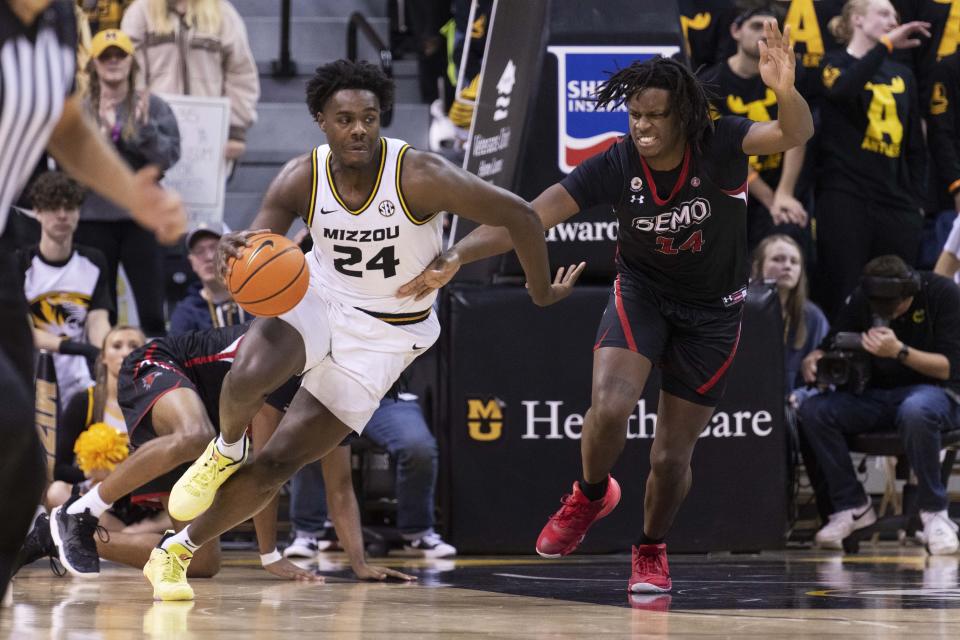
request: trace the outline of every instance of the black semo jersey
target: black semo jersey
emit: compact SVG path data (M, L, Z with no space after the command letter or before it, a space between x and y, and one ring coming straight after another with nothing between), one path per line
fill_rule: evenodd
M715 121L715 130L707 136L699 153L688 147L679 167L673 171L661 172L651 170L641 158L631 138L627 135L606 151L583 162L561 182L582 210L597 205L610 204L619 222L617 270L639 279L669 298L702 306L733 306L743 301L749 268L746 233L748 156L742 151L742 142L753 121L739 117L725 116Z

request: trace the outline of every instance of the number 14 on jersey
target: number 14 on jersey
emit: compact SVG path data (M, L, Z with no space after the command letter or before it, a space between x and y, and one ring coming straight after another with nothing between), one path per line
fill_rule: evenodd
M661 253L668 255L675 255L682 251L690 251L696 253L702 252L703 243L702 234L702 230L696 230L678 247L674 248L674 242L675 238L671 236L656 236L656 250Z

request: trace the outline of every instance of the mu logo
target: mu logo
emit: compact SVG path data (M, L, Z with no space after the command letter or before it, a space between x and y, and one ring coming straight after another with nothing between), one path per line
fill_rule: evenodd
M503 408L502 402L498 399L489 397L481 398L467 398L467 422L468 432L471 438L478 441L494 441L501 437L504 423Z

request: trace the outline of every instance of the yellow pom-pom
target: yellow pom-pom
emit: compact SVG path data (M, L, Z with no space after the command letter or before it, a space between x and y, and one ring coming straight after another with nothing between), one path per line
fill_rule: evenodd
M92 423L77 439L74 446L77 464L84 473L89 473L95 470L106 470L111 471L128 456L128 436L103 422Z

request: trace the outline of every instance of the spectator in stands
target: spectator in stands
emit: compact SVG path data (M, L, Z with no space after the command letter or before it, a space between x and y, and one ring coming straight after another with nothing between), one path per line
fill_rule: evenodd
M911 65L918 79L922 94L928 92L933 81L931 75L937 62L956 52L960 43L960 22L957 15L958 5L952 0L892 0L902 22L919 21L930 23L930 36L921 40L917 47L901 53L901 59Z
M123 15L132 0L78 0L79 6L83 9L91 29L94 33L108 29L119 29Z
M73 394L92 385L89 365L96 359L101 345L110 328L109 315L114 306L108 290L106 262L102 254L96 249L74 244L74 233L77 227L84 191L76 182L60 172L49 172L40 176L32 186L30 196L41 230L40 244L20 251L19 259L24 275L24 292L30 307L35 346L53 352L61 405L65 407Z
M841 388L809 398L799 409L800 427L814 455L815 462L826 481L832 508L829 520L815 537L821 547L840 548L843 539L876 521L876 515L852 465L845 436L894 429L898 431L918 487L917 496L927 549L934 555L955 553L958 549L957 525L949 519L947 489L940 475L941 432L960 428L960 304L960 291L951 281L930 272L916 272L898 256L888 255L872 259L864 269L860 285L844 304L831 331L820 347L804 359L803 371L806 382L816 382L818 369L824 367L825 350L833 349L838 331L858 334L870 372L865 385L836 383ZM836 372L838 360L834 357L829 370Z
M180 158L180 134L174 114L166 102L146 91L137 91L135 87L138 70L132 40L123 32L115 29L98 32L92 41L90 62L87 67L90 82L85 104L104 135L112 141L121 156L135 171L151 163L166 171ZM163 335L164 331L162 252L153 234L133 221L126 211L95 193L89 193L82 208L78 237L81 244L99 249L106 258L108 283L111 299L116 300L118 266L122 264L136 300L139 321L147 335ZM110 322L117 322L115 312Z
M185 298L178 303L171 316L169 335L175 335L200 330L241 324L251 318L234 300L223 282L218 278L216 261L218 243L224 231L223 224L200 224L186 235L186 243L190 265L200 281L190 287Z
M912 266L918 257L922 219L921 203L926 164L917 85L910 68L891 59L894 50L918 46L920 35L929 35L928 23L911 22L898 26L896 13L888 0L848 0L841 15L830 21L831 33L848 48L826 53L820 76L823 95L816 193L818 263L822 270L822 281L831 283L820 299L829 317L855 286L864 265L872 258L884 254L897 254Z
M831 36L828 27L830 19L841 14L846 0L788 0L789 4L783 21L784 27L789 26L791 30L790 35L799 63L797 74L800 92L809 100L817 91L819 70L825 53L844 49L843 45Z
M152 92L209 97L226 96L230 101L231 115L226 154L228 160L238 159L245 150L246 131L256 122L256 105L260 91L257 68L249 45L245 25L233 5L226 0L134 0L123 16L122 27L137 46L137 59L144 73L144 84Z
M93 424L102 422L119 432L126 433L127 427L117 399L118 376L123 359L131 352L145 343L145 336L139 328L121 325L112 328L105 338L96 367L96 382L83 392L75 394L68 404L58 422L54 475L54 481L47 490L47 507L52 508L65 503L75 489L82 494L108 475L109 471L103 469L83 472L75 461L74 445L81 434ZM116 503L113 509L100 519L100 525L111 531L117 531L154 514L149 510L133 507L128 500ZM168 518L152 524L148 530L160 533L171 526Z
M716 97L713 101L713 108L721 115L737 115L757 121L768 121L777 119L776 97L760 78L759 64L760 59L759 42L763 37L764 23L778 21L778 16L772 8L764 7L743 12L734 19L729 31L736 44L736 53L699 73L700 77ZM788 151L767 156L750 156L748 215L748 249L752 251L762 239L774 232L786 233L802 242L806 239L804 229L807 223L807 210L795 196L797 184L805 153L805 146L799 146Z
M441 558L456 555L456 549L445 541L434 530L435 489L438 466L437 443L426 422L416 396L408 393L400 393L397 398L384 398L363 432L363 436L387 450L396 463L397 525L404 540L402 554L430 558ZM301 469L291 480L291 519L294 530L295 540L284 552L287 557L313 557L321 544L326 546L326 510L323 479L319 461Z
M775 283L779 295L784 327L784 346L785 392L789 393L805 384L801 372L801 361L821 343L829 330L829 324L822 310L814 303L807 299L807 276L801 249L795 240L783 234L776 234L767 237L755 248L751 279Z
M735 45L730 36L730 26L738 12L734 0L679 0L680 21L685 47L691 63L691 67L695 72L705 66L712 66L724 60L735 52Z
M954 282L960 284L960 215L955 215L951 230L939 256L934 269L935 273L954 280Z
M952 220L960 210L960 51L939 60L929 74L929 85L923 100L927 125L927 138L933 163L931 178L937 197L937 209Z

